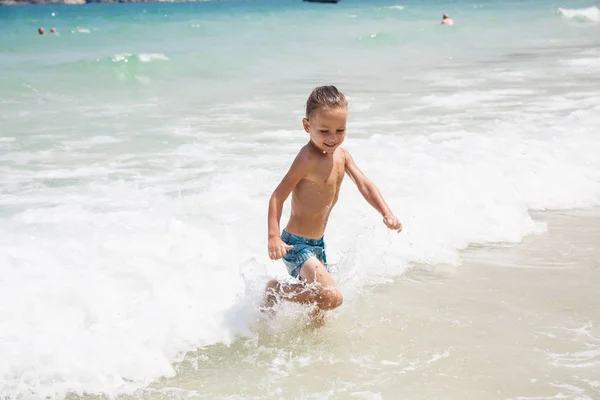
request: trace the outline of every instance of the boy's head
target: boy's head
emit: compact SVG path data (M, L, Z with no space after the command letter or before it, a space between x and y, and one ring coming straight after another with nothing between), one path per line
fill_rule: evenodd
M341 145L345 138L347 113L347 101L344 95L334 86L322 86L314 89L307 101L306 106L306 115L303 121L303 126L305 130L309 134L312 144L318 149L324 153L333 153L337 147Z
M344 96L335 86L332 85L328 86L321 86L314 89L310 95L306 103L306 113L305 118L310 120L313 113L321 109L331 109L342 108L347 109L348 102Z

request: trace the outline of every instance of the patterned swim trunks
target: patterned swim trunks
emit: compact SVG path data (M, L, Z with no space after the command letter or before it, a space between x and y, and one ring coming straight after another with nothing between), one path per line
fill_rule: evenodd
M319 239L311 239L291 234L283 230L281 237L282 241L287 244L293 246L293 248L287 251L283 258L284 263L288 270L289 274L293 277L298 278L301 269L305 262L311 257L315 257L322 262L328 272L325 245L323 238Z

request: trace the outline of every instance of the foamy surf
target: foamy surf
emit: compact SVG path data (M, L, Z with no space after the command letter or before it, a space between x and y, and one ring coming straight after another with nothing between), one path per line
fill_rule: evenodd
M571 19L576 19L586 21L596 22L600 22L600 9L594 6L592 7L576 9L558 8L559 12L565 17Z
M153 61L153 60L168 61L169 59L165 54L159 53L140 53L136 55L129 53L119 53L121 54L116 54L112 56L111 60L118 63L121 62L128 63L132 58L137 61L145 63Z
M6 270L0 300L6 323L1 350L4 376L15 376L4 383L7 393L19 394L26 388L49 397L68 390L117 393L130 391L160 376L173 376L172 362L180 360L187 351L214 343L231 343L237 335L252 335L251 328L266 278L286 276L283 265L266 260L263 230L267 197L286 165L282 158L273 170L259 168L242 173L243 164L207 176L192 187L199 191L180 197L167 194L185 182L186 170L167 178L178 160L176 151L163 160L167 175L143 175L138 184L107 180L100 177L128 173L118 157L102 169L42 170L32 174L5 176L3 186L24 179L47 182L45 187L3 196L3 206L31 204L4 221L1 252ZM600 153L600 142L591 134L597 112L578 114L578 131L568 130L570 118L548 125L536 117L524 124L503 123L490 125L484 133L451 132L434 135L401 136L378 134L362 139L349 138L347 147L361 166L380 187L405 224L404 234L389 233L350 183L346 183L326 237L335 276L350 305L367 287L387 282L402 274L411 263L460 263L458 251L473 243L520 241L526 235L544 231L545 225L533 222L528 209L585 207L600 202L600 166L595 155ZM219 142L217 137L189 150L196 157ZM111 145L104 140L94 140L89 145ZM58 179L82 183L60 186ZM71 377L61 383L56 376Z

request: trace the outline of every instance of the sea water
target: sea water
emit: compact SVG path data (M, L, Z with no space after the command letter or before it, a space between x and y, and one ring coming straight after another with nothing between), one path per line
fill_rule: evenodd
M600 204L600 5L596 0L453 1L344 0L336 5L267 0L192 3L93 4L81 6L48 5L0 8L0 393L9 398L61 397L67 394L148 395L142 388L176 386L170 396L219 398L228 395L274 397L381 397L376 390L363 390L360 373L342 384L334 383L338 372L323 368L346 348L341 331L329 337L337 319L357 313L358 320L378 311L359 307L418 265L462 267L461 249L495 243L516 243L547 230L546 222L532 218L532 210L585 208ZM315 85L334 84L347 95L350 104L346 148L404 224L403 234L391 233L349 180L343 184L338 205L332 214L326 234L331 268L346 300L317 338L298 332L293 318L303 310L284 310L281 320L264 324L256 310L264 283L272 277L286 279L284 265L267 259L266 215L269 196L308 137L301 127L305 100ZM409 371L448 356L446 352L417 351L407 365L385 357L388 344L384 341L372 352L378 365L400 365ZM301 382L304 367L324 374L332 383L314 390L304 387L289 395L279 379ZM237 368L255 373L246 380L216 379L235 355L244 354ZM597 333L590 333L588 367L598 372L600 346ZM360 371L372 358L346 358L345 367ZM156 380L183 376L196 383L174 385ZM355 334L351 345L360 347L361 329L346 325ZM441 15L448 12L457 24L440 26ZM307 353L295 356L288 343L306 347ZM198 368L215 372L193 380ZM567 398L594 398L575 390ZM384 374L368 383L376 388ZM290 211L285 205L282 226ZM41 25L48 34L36 34Z

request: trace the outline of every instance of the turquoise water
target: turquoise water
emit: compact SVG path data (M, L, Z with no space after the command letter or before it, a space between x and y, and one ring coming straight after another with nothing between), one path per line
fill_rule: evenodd
M600 77L600 19L597 1L343 1L336 5L267 0L185 3L93 4L82 6L50 5L0 8L0 371L0 393L27 397L60 396L67 392L107 394L130 393L174 372L186 353L206 345L218 354L221 345L248 346L241 338L257 337L253 325L261 288L268 277L284 276L284 267L266 258L266 203L306 137L301 128L304 102L314 85L335 84L350 98L349 134L345 145L402 220L406 231L393 237L348 181L326 232L336 278L346 298L341 316L378 286L399 278L416 263L460 265L460 250L477 243L516 242L547 228L530 217L531 210L568 209L600 205ZM203 394L214 399L227 393L225 381ZM457 25L440 27L441 13L449 13ZM255 370L271 391L270 369ZM327 352L320 358L297 361L322 368ZM58 34L37 35L39 26L57 28ZM269 343L275 354L286 351L285 342ZM365 373L355 391L375 377ZM250 349L247 361L265 356Z

